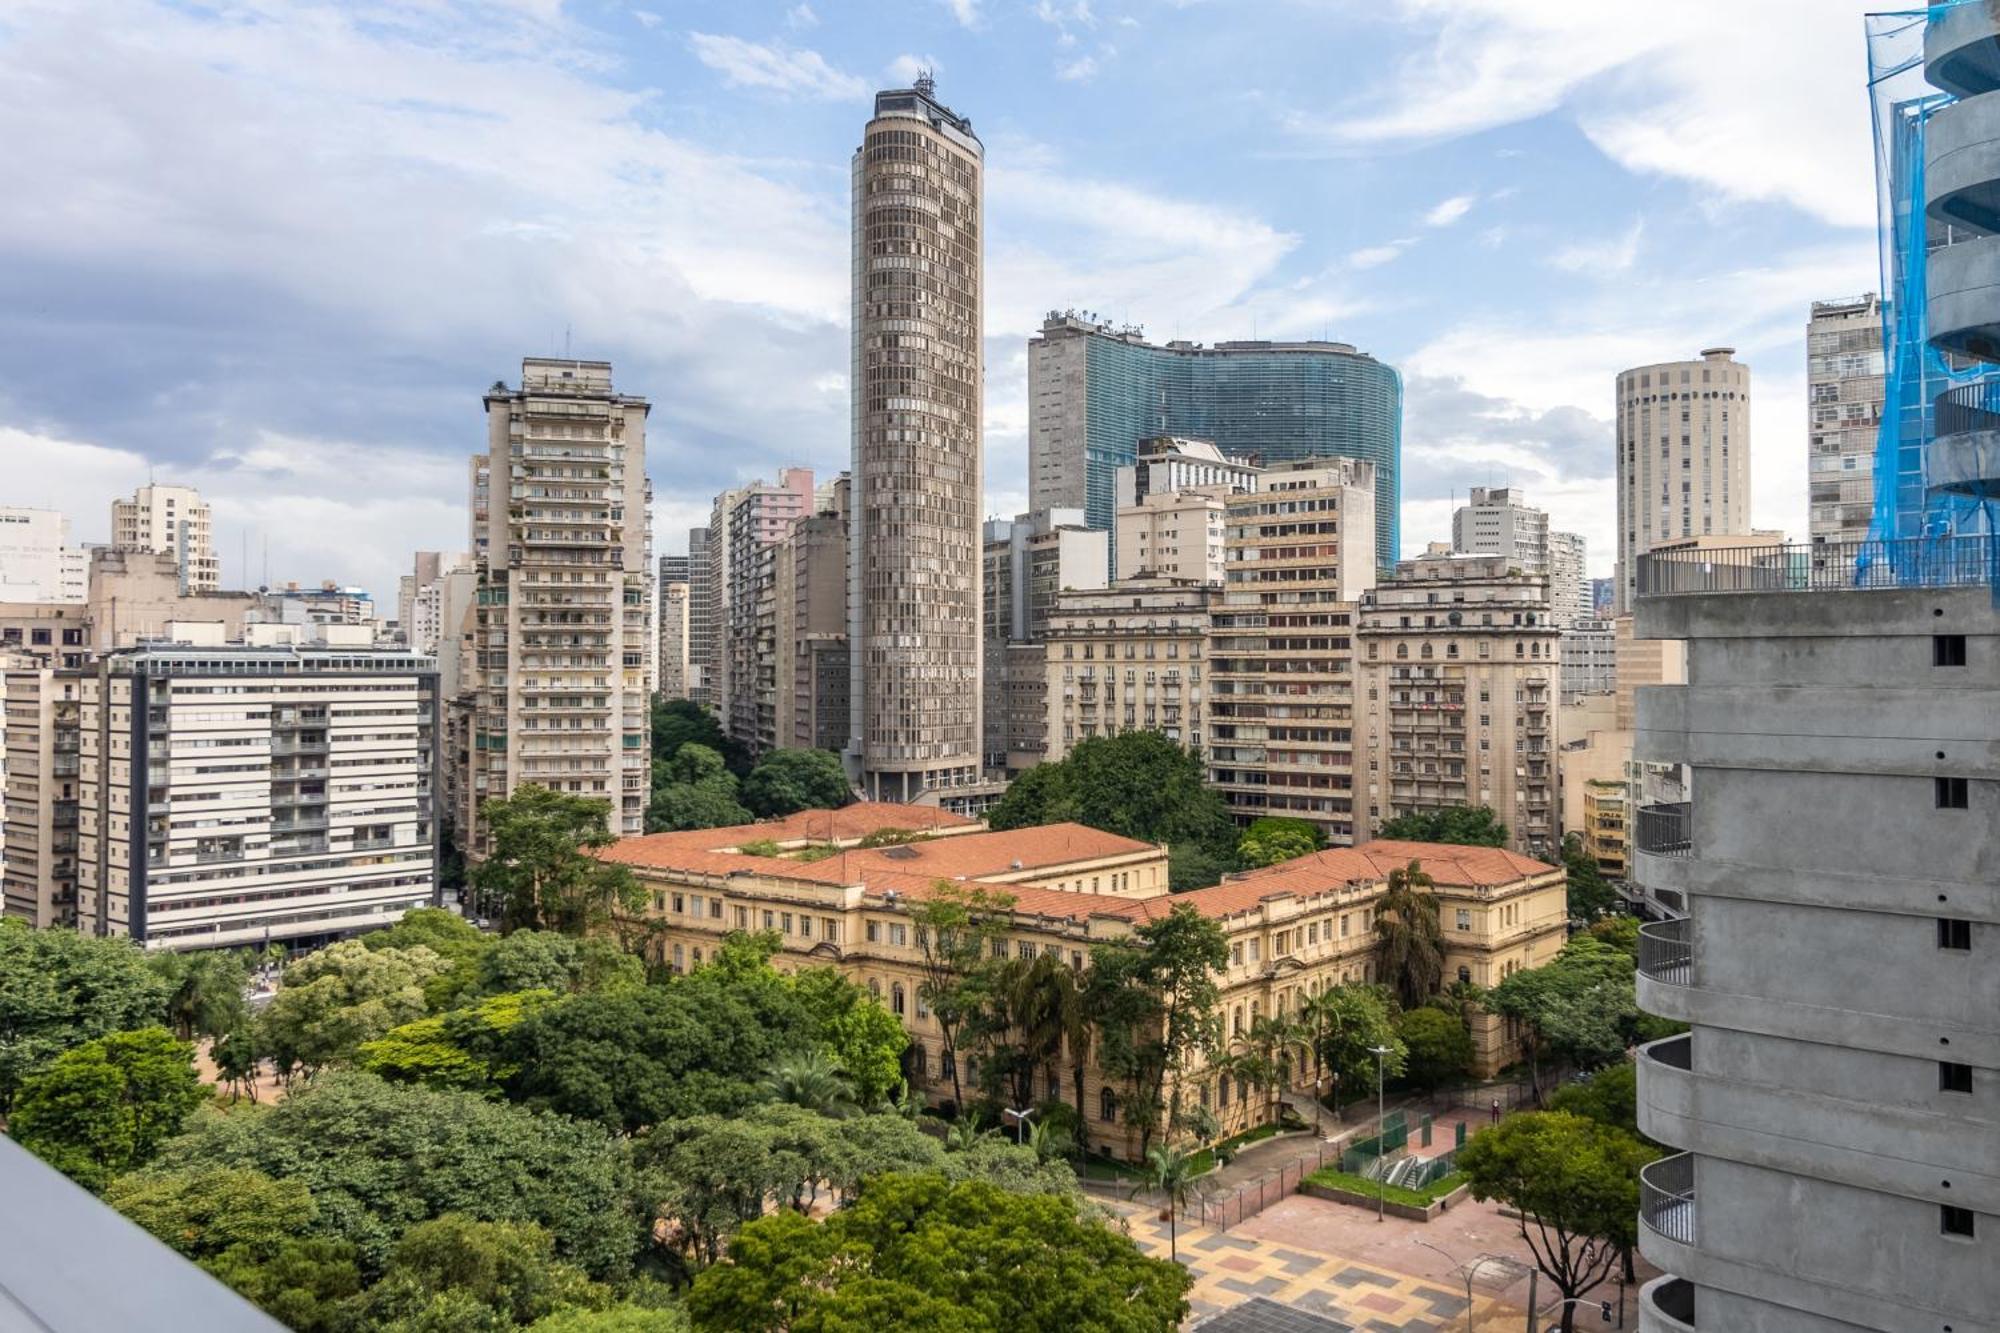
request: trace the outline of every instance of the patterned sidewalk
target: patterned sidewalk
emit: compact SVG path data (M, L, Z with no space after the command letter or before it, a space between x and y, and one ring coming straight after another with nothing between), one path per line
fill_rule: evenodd
M1178 1234L1179 1257L1196 1280L1189 1296L1192 1312L1188 1327L1196 1327L1206 1317L1257 1295L1329 1318L1368 1333L1455 1333L1465 1327L1465 1291L1336 1256L1183 1223ZM1150 1254L1165 1258L1169 1253L1168 1223L1158 1219L1157 1210L1138 1203L1113 1203L1100 1199L1123 1217L1131 1238ZM1490 1317L1495 1328L1519 1329L1524 1314L1484 1293L1475 1291L1474 1326L1482 1329Z

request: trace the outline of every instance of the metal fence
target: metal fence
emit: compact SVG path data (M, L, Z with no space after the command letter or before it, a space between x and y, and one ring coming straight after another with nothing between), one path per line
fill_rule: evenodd
M1680 986L1689 985L1691 981L1692 953L1690 921L1684 917L1666 921L1641 924L1639 931L1637 969L1652 980Z
M1642 806L1637 811L1635 845L1638 851L1653 855L1672 857L1685 857L1691 855L1691 802L1675 802Z
M1692 1153L1680 1153L1651 1163L1640 1171L1641 1197L1640 1217L1643 1223L1667 1239L1690 1245L1696 1244L1696 1203Z
M1225 1229L1240 1223L1295 1192L1309 1175L1327 1165L1339 1165L1342 1149L1336 1144L1316 1140L1312 1149L1283 1164L1276 1173L1226 1193L1203 1197L1198 1202L1198 1216L1189 1219L1202 1225Z
M2000 534L1904 539L1657 550L1640 555L1636 589L1640 597L1705 594L1835 591L1859 589L1956 587L1990 585L2000 571Z

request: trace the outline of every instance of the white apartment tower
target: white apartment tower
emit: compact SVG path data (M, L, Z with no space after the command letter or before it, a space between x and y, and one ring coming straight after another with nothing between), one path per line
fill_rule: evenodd
M983 149L968 120L941 104L927 75L907 89L880 92L853 162L852 535L849 545L852 626L851 755L866 797L877 800L949 799L953 789L978 786L982 776L981 612L983 224Z
M111 507L111 547L119 550L164 553L174 556L179 566L184 592L216 591L220 586L219 563L215 549L211 511L194 487L148 484L137 489L130 500L114 500Z
M648 683L654 573L649 561L645 434L648 400L614 391L609 362L528 357L518 390L497 383L483 396L488 422L486 532L480 536L476 689L463 845L476 856L485 844L476 806L529 783L608 802L611 833L641 834L650 778Z
M1860 297L1812 303L1807 335L1809 403L1810 533L1813 542L1866 540L1873 515L1875 450L1885 396L1882 311L1876 293Z
M1750 511L1750 370L1733 359L1733 347L1704 349L1699 360L1655 364L1624 371L1616 379L1616 463L1618 550L1615 606L1621 615L1631 610L1636 588L1637 557L1669 541L1748 532Z
M88 551L71 544L69 517L59 511L0 505L0 602L38 603L84 602L88 592Z
M1548 538L1551 610L1559 627L1565 627L1594 618L1594 609L1587 569L1587 547L1585 537L1575 532L1551 531Z
M1504 556L1511 566L1529 574L1548 574L1550 558L1550 537L1547 512L1527 505L1519 489L1475 487L1470 490L1467 504L1456 509L1453 519L1453 552Z

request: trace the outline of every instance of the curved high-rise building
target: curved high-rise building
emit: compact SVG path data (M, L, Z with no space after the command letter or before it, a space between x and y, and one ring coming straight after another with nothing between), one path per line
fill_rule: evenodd
M981 778L981 502L982 472L983 150L968 121L937 101L927 76L910 88L880 92L853 162L852 533L849 556L852 671L851 751L868 798L901 802L978 784Z
M1712 535L1738 535L1750 532L1750 371L1733 359L1733 347L1704 349L1699 359L1642 366L1619 373L1616 383L1616 475L1618 514L1617 609L1630 611L1636 584L1637 557L1661 545Z
M1084 508L1089 526L1109 531L1115 527L1117 469L1135 463L1140 440L1170 434L1210 440L1224 452L1270 465L1315 457L1348 457L1373 464L1376 489L1376 565L1389 570L1399 559L1401 380L1395 369L1343 343L1246 341L1205 345L1179 340L1160 345L1145 341L1138 329L1117 327L1073 312L1053 312L1029 347L1031 508Z

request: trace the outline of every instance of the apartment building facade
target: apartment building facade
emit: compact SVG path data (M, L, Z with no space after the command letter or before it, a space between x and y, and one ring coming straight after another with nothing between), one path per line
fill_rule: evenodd
M1551 622L1546 576L1521 573L1504 555L1456 556L1435 543L1430 554L1398 564L1395 573L1365 595L1357 616L1358 718L1366 753L1366 792L1356 811L1357 836L1365 837L1397 815L1468 806L1488 806L1509 826L1511 847L1530 856L1559 859L1561 846L1559 774L1560 633Z
M1676 1152L1642 1173L1639 1251L1668 1274L1642 1293L1641 1329L1984 1329L2000 1306L2000 1170L1993 1157L2000 1050L1993 948L2000 935L2000 850L1989 833L2000 813L2000 623L1986 581L1984 536L1911 541L1909 554L1962 544L1959 583L1788 592L1782 579L1729 591L1719 566L1754 577L1754 556L1720 553L1679 566L1637 602L1638 633L1687 646L1686 683L1638 692L1638 759L1688 771L1684 797L1639 808L1632 869L1649 902L1674 902L1685 914L1641 927L1638 997L1644 1011L1690 1024L1690 1032L1643 1046L1638 1063L1638 1127Z
M1549 519L1546 511L1528 505L1517 487L1474 487L1469 490L1468 502L1454 511L1452 551L1462 554L1498 555L1525 573L1548 575L1550 568Z
M0 673L0 707L4 707L4 729L0 729L0 745L4 745L4 806L0 806L0 911L37 928L67 927L76 924L78 837L79 736L78 727L80 687L76 668L64 669L49 658L8 653Z
M483 397L489 434L483 475L489 490L475 611L475 675L469 773L456 828L468 854L477 857L486 845L478 806L530 783L607 802L613 833L640 833L650 786L648 666L652 653L654 574L649 557L644 398L616 392L609 362L526 358L519 389L497 384Z
M1081 509L1061 509L1022 514L1011 520L989 520L984 527L982 708L987 772L1011 776L1043 760L1047 732L1045 644L1050 620L1067 593L1101 590L1108 586L1108 534L1086 527Z
M1549 566L1552 612L1559 627L1565 627L1594 618L1594 602L1587 572L1587 541L1580 533L1552 530L1549 534Z
M1698 360L1653 364L1620 372L1615 381L1618 544L1616 610L1630 611L1636 589L1637 557L1666 542L1694 537L1747 532L1750 525L1750 371L1733 359L1734 348L1706 348Z
M1268 815L1310 820L1335 844L1353 843L1356 742L1354 611L1375 580L1377 480L1370 464L1342 457L1284 462L1265 471L1259 492L1230 496L1225 513L1225 585L1213 618L1213 656L1209 692L1209 777L1241 824Z
M1566 937L1562 871L1500 850L1396 842L1325 852L1228 879L1216 886L1168 896L1166 849L1069 823L991 834L937 812L864 804L749 826L624 840L606 854L631 868L645 889L660 962L678 970L702 965L731 930L769 930L781 941L774 963L780 970L832 965L879 997L909 1030L914 1087L931 1102L952 1100L954 1069L935 1018L921 1002L922 956L911 911L942 880L962 881L1013 897L998 947L1023 960L1049 955L1080 969L1096 943L1128 938L1138 926L1184 903L1218 922L1229 943L1228 962L1218 980L1224 1049L1234 1049L1260 1017L1294 1014L1309 996L1336 984L1372 982L1378 976L1373 915L1391 871L1419 861L1436 882L1446 945L1446 975L1487 984L1551 958ZM1084 1106L1083 1126L1093 1148L1129 1160L1138 1157L1139 1136L1121 1114L1130 1089L1091 1064L1079 1089L1068 1067L1037 1078L1036 1094ZM1265 1119L1269 1096L1209 1068L1196 1068L1182 1087L1184 1102L1209 1107L1228 1134L1251 1128ZM1476 1066L1489 1072L1519 1056L1497 1020L1474 1019ZM909 829L919 839L902 847L865 850L857 842L880 828ZM977 1052L962 1051L958 1085L978 1090ZM831 845L840 853L809 862L795 859L800 850ZM769 840L777 855L744 855L741 845Z
M69 518L59 511L0 504L0 601L44 604L83 602L87 593L89 556L85 549L72 543Z
M1560 647L1561 689L1565 700L1581 695L1613 692L1616 687L1616 636L1613 621L1585 619L1573 622L1561 629Z
M662 580L659 593L659 694L665 700L689 698L691 673L689 645L689 614L691 590L688 582Z
M116 550L172 555L179 573L182 592L214 591L221 586L219 560L215 550L212 511L194 487L150 484L138 488L130 500L113 500L111 508L111 547Z
M851 729L847 581L851 491L844 473L831 487L821 487L820 511L798 522L775 551L778 565L776 621L778 697L775 742L782 747L841 750Z
M1045 725L1038 758L1058 762L1081 740L1143 730L1156 731L1190 751L1201 752L1209 743L1210 652L1213 619L1222 595L1216 586L1189 580L1146 578L1119 582L1107 589L1064 592L1049 619L1045 645L1032 645L1045 673L1038 699L1010 701L1024 738L1036 717Z
M1812 302L1807 329L1809 530L1813 542L1853 542L1867 539L1874 514L1874 467L1885 394L1882 306L1877 294L1871 292L1860 297Z
M713 628L714 590L709 551L711 530L704 526L688 530L688 619L689 697L711 711L715 710L715 642Z
M1224 581L1224 532L1229 488L1213 484L1149 493L1133 504L1121 506L1116 513L1117 578L1122 581L1148 576L1220 584Z

